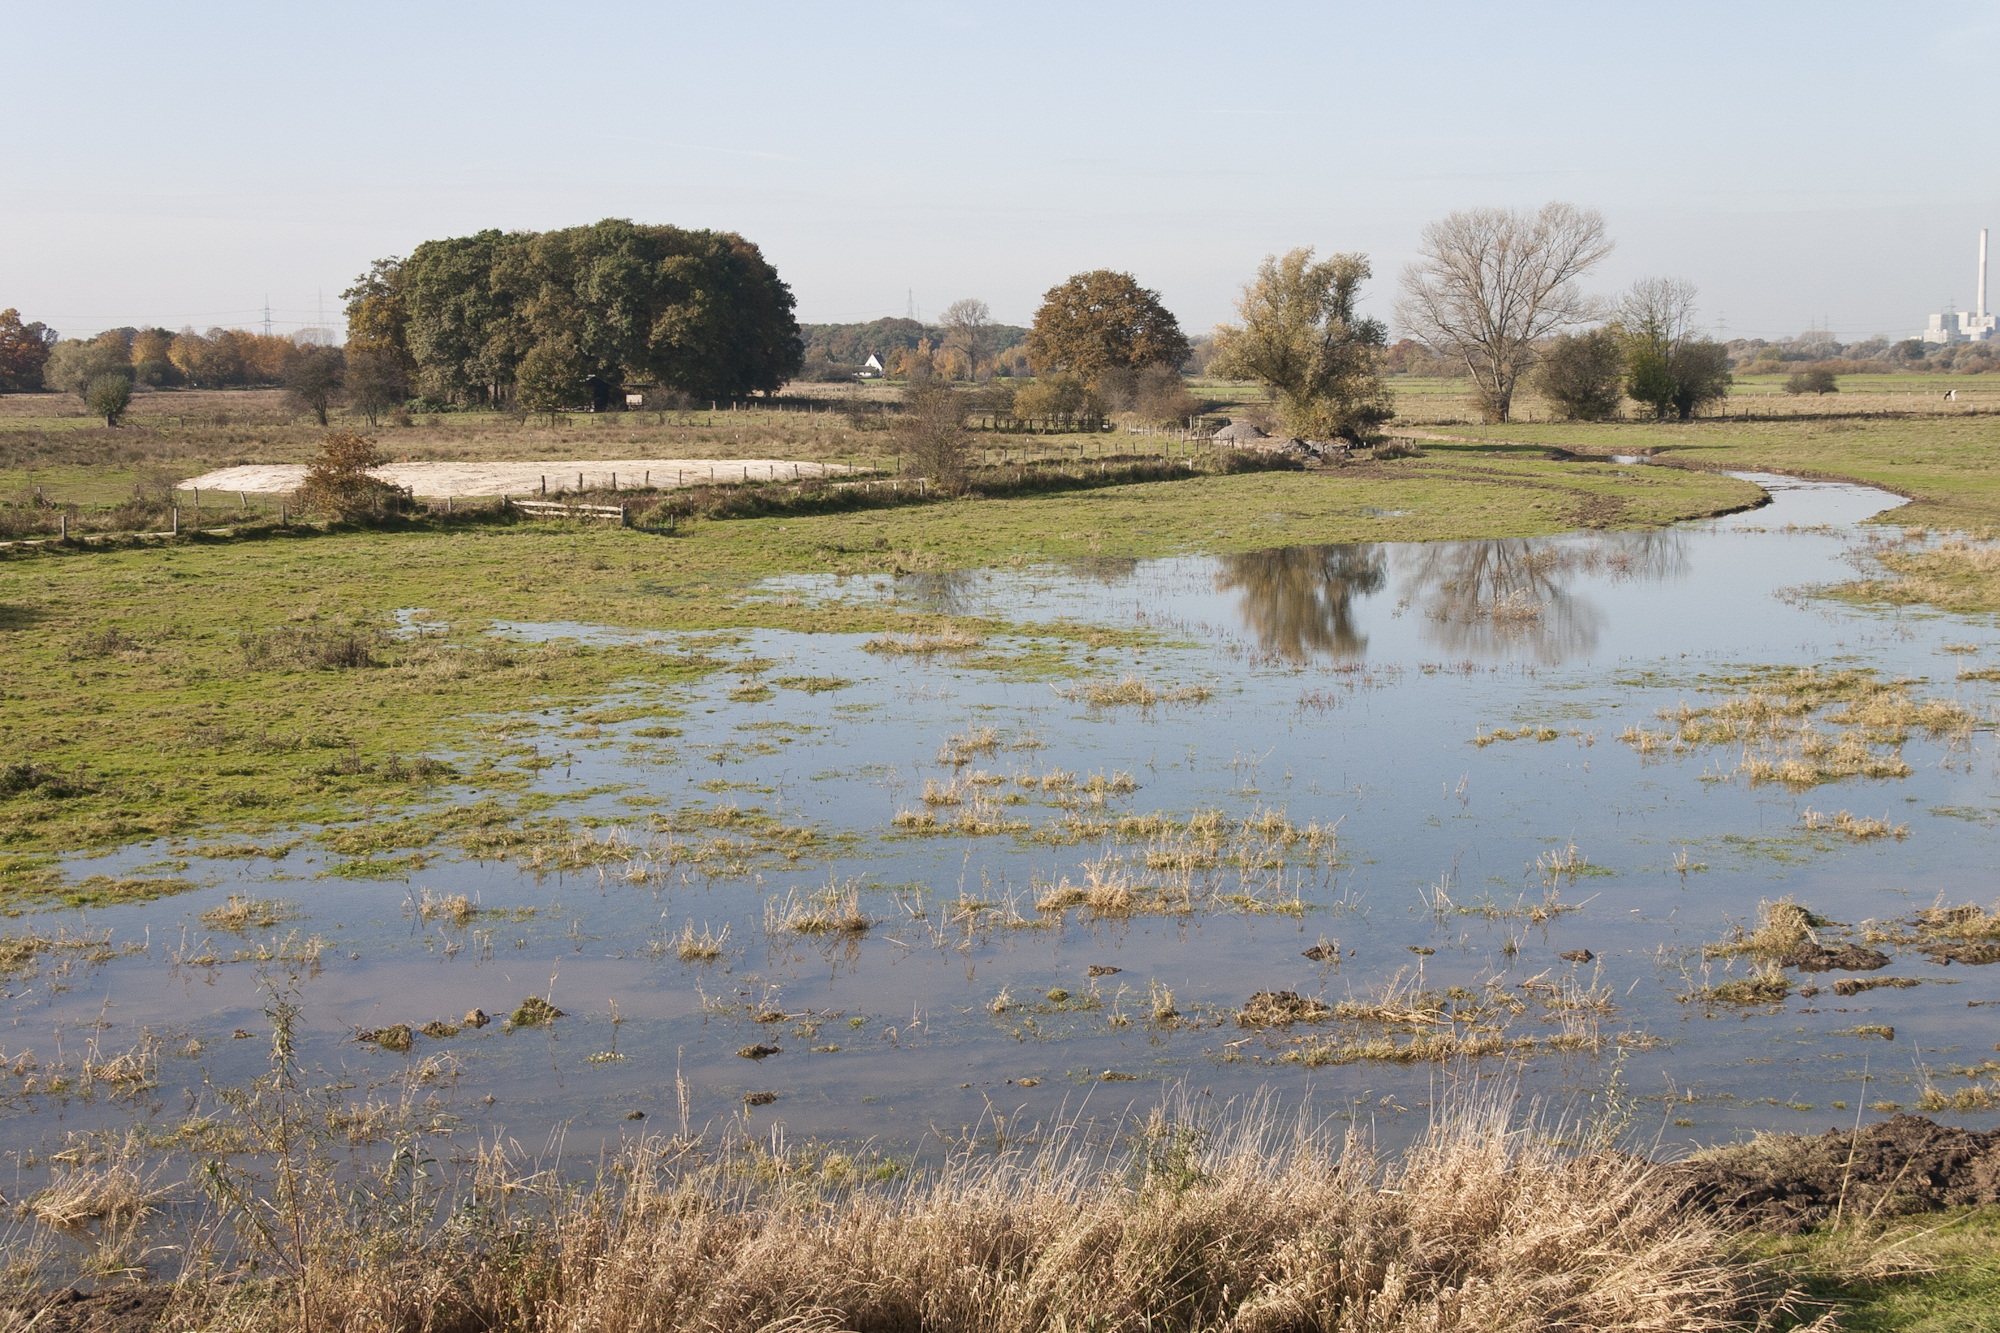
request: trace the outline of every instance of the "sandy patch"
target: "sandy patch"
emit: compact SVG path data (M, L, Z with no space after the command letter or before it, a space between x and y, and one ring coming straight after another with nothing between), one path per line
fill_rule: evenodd
M764 458L744 459L629 459L581 462L574 460L510 462L410 462L386 464L372 471L372 475L425 497L510 495L521 497L540 493L545 484L548 494L594 489L654 487L660 489L714 483L793 480L838 475L851 470L843 465ZM287 494L297 489L307 472L303 463L225 467L182 482L178 488L266 494Z

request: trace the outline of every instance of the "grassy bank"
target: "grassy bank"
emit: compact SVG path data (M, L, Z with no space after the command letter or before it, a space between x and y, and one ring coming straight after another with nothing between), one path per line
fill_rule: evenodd
M1699 421L1688 423L1604 423L1522 424L1469 428L1462 434L1517 445L1546 445L1575 451L1611 454L1654 452L1662 461L1702 469L1776 470L1800 475L1838 477L1862 481L1911 497L1912 503L1888 517L1895 524L1973 530L2000 524L2000 474L1992 465L2000 453L2000 415L1957 416L1831 417L1793 421Z
M1409 1149L1386 1156L1332 1122L1279 1117L1263 1099L1215 1113L1186 1098L1114 1127L1075 1119L1022 1127L993 1112L932 1166L818 1145L790 1149L745 1121L709 1132L637 1133L588 1180L576 1181L501 1144L448 1160L406 1110L365 1135L396 1150L370 1156L319 1121L323 1092L283 1062L201 1129L183 1177L123 1149L74 1162L46 1189L23 1197L0 1298L0 1328L73 1330L623 1329L1032 1330L1493 1330L1978 1330L1998 1327L2000 1208L1889 1213L1857 1189L1854 1212L1802 1230L1746 1230L1690 1184L1701 1161L1661 1165L1612 1149L1614 1116L1586 1124L1520 1124L1493 1089L1458 1091ZM1796 1157L1792 1136L1767 1136L1720 1154L1736 1160Z

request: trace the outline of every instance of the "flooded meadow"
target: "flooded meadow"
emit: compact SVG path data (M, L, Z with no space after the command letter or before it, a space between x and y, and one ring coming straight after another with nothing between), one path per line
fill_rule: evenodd
M1761 1128L1812 1130L1901 1107L2000 1122L2000 917L1993 916L2000 794L1991 741L2000 636L1987 620L1851 607L1813 592L1867 567L1872 549L1929 538L1861 523L1899 500L1864 487L1759 476L1770 506L1672 530L1462 543L1297 545L1246 554L864 577L766 579L747 595L829 607L894 605L1013 632L636 634L607 625L499 625L496 636L545 642L626 640L730 663L697 684L638 681L605 697L492 720L533 782L509 818L446 787L433 807L237 842L192 837L69 862L70 879L173 877L198 887L153 901L29 911L6 924L0 972L12 1025L0 1031L0 1143L25 1178L95 1142L196 1148L220 1125L227 1094L270 1068L275 1022L358 1143L390 1120L590 1158L628 1135L732 1127L773 1142L865 1145L887 1157L1024 1134L1059 1117L1144 1111L1171 1091L1226 1100L1264 1090L1369 1122L1385 1140L1415 1129L1444 1079L1491 1069L1555 1100L1619 1087L1668 1143L1715 1143ZM418 636L447 609L411 607L403 631Z

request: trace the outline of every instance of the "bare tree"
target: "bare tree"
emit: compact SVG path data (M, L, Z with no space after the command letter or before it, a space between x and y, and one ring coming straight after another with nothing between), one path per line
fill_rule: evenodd
M946 331L946 343L964 351L968 361L967 380L976 381L980 361L986 356L990 338L991 314L986 302L974 298L965 298L952 303L942 314L942 323Z
M1506 421L1518 379L1534 364L1536 342L1562 329L1590 320L1598 304L1580 290L1576 281L1612 251L1601 213L1553 201L1533 214L1490 208L1456 212L1424 228L1417 261L1404 270L1395 316L1404 328L1435 351L1465 364L1490 419Z

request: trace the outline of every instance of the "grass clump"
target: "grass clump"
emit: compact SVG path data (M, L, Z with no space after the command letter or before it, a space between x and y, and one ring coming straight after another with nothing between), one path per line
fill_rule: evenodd
M272 927L299 914L298 904L285 900L264 900L245 895L231 894L223 905L202 913L200 918L204 924L216 929L237 933Z
M1133 705L1144 710L1164 704L1187 704L1204 702L1212 692L1204 685L1179 686L1159 688L1135 675L1129 674L1119 679L1087 682L1057 691L1062 697L1099 709Z
M831 885L815 893L801 895L794 889L782 899L774 899L766 903L765 926L767 935L774 939L789 935L824 936L860 936L871 930L876 923L862 909L857 888L849 885Z
M545 1026L567 1015L543 997L530 995L513 1011L509 1021L515 1028Z
M1910 830L1907 823L1891 825L1886 818L1880 820L1855 816L1844 809L1831 816L1807 808L1801 818L1802 826L1811 831L1829 831L1838 833L1854 841L1870 841L1882 838L1906 839Z
M864 651L881 654L922 656L950 652L964 652L980 647L985 642L982 638L954 629L947 629L936 634L880 635L863 643Z
M1697 992L1700 998L1723 1004L1743 1006L1759 1006L1785 1003L1793 984L1785 972L1774 963L1747 977L1735 978Z

